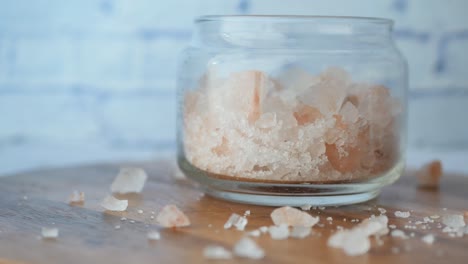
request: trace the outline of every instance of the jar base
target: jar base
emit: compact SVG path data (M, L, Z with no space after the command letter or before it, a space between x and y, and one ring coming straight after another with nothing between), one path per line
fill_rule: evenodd
M317 206L335 206L353 204L365 202L378 196L381 191L373 191L361 193L330 196L284 196L266 195L254 194L238 193L226 191L222 191L208 188L205 193L213 197L234 202L247 204L267 206L289 206L298 207L306 205Z

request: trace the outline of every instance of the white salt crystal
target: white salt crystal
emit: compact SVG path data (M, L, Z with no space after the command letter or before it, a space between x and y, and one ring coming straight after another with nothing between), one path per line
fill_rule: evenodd
M351 231L348 236L345 237L343 241L342 247L345 253L350 256L355 256L362 255L368 252L370 248L370 242L369 238L360 232L358 231Z
M149 231L147 234L147 239L150 240L160 240L161 236L160 238L160 233L157 231Z
M238 241L234 247L234 253L236 256L253 259L260 259L264 258L265 255L264 250L259 247L252 239L245 237Z
M433 244L435 240L435 236L431 234L430 234L423 236L421 239L423 242L429 245Z
M259 237L261 235L261 231L257 229L258 230L253 230L248 233L249 236L255 237Z
M206 247L205 247L203 251L203 254L206 259L231 259L232 257L232 253L223 247L221 246L211 245Z
M247 225L248 221L246 217L233 213L228 219L226 223L224 225L224 229L228 229L235 225L236 229L241 231L244 230L246 225Z
M266 226L261 226L259 229L261 233L267 233L268 231L268 227Z
M394 213L396 217L403 218L408 218L410 216L410 212L395 211L395 213Z
M139 210L137 211L139 214L143 214L143 210Z
M289 226L298 226L311 227L318 223L319 219L318 217L314 217L309 214L297 209L287 206L286 207L276 208L271 214L271 218L274 224L278 226L282 224L285 224Z
M112 196L108 196L101 202L101 206L107 210L112 211L124 211L127 209L128 205L128 200L119 200Z
M251 214L250 210L246 210L244 214L244 216L249 216Z
M357 229L361 229L367 236L376 235L384 235L388 233L389 232L388 227L388 217L384 215L379 215L381 216L373 217L366 219L355 228Z
M311 234L311 229L310 227L294 226L290 234L290 237L295 238L303 239Z
M327 217L326 220L329 221L333 221L333 218L331 217Z
M85 200L85 196L84 192L80 192L76 190L75 189L69 197L69 203L72 204L79 203L83 203Z
M289 229L287 224L282 224L278 226L270 226L269 229L269 233L272 239L276 240L280 240L287 239L289 236Z
M155 218L152 214L150 217L150 219L154 219Z
M162 209L157 216L156 220L160 224L165 227L183 227L190 226L190 221L186 215L178 208L174 205L167 205L162 208Z
M41 231L42 238L47 239L54 239L58 237L59 233L59 232L58 228L55 228L43 227Z
M407 239L408 239L408 236L401 230L395 229L397 230L393 230L391 233L391 236L396 238Z
M444 215L442 218L442 223L449 227L456 228L463 227L466 225L464 220L464 216L462 215Z
M342 107L339 113L343 118L343 121L348 122L346 123L352 124L356 122L358 120L359 116L359 112L357 108L351 103L350 102L346 102Z
M378 208L378 210L381 214L385 214L386 213L386 209L382 208Z
M113 227L117 230L121 228L121 226L119 225L117 225Z
M300 207L302 209L300 210L309 211L311 209L311 205L304 205Z
M128 221L133 224L134 223L136 222L133 220Z
M143 169L139 168L121 168L118 175L114 180L111 186L111 191L114 193L126 194L127 193L140 193L144 186L147 179L147 174Z
M121 221L126 221L128 219L125 217L120 218Z

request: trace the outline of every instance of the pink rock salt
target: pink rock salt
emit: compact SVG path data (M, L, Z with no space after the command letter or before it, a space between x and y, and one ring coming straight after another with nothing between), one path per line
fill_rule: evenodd
M442 164L440 160L436 160L428 163L423 166L420 170L416 172L416 175L418 182L419 187L430 188L437 188L439 185L440 179L443 173L442 170Z
M282 225L293 226L311 227L318 223L319 219L318 217L314 217L309 214L298 209L287 206L286 207L276 208L271 214L271 218L275 225L279 226Z
M165 227L183 227L190 226L190 221L188 217L174 205L166 205L158 214L156 219L158 223Z

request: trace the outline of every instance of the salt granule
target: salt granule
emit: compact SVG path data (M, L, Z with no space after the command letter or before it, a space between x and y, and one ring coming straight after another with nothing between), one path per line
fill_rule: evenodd
M311 228L309 227L295 226L290 233L289 237L295 238L302 239L310 235L311 233Z
M118 174L111 185L111 189L112 193L118 193L122 194L131 193L140 193L144 186L147 179L147 174L143 169L139 168L134 168L129 167L125 168L121 168Z
M203 251L203 256L207 259L231 259L232 257L232 253L223 247L221 246L213 245L209 245L211 246L206 246Z
M378 210L381 214L385 214L386 213L386 209L382 208L378 208Z
M396 229L392 231L391 234L392 237L404 239L408 239L408 236L401 230Z
M241 257L253 259L260 259L264 258L265 254L263 249L258 246L252 239L245 237L238 241L235 246L233 250L235 255Z
M301 209L301 210L305 211L309 211L311 209L311 205L304 205L300 207Z
M143 214L143 209L142 211L141 209L137 211L137 213L142 214Z
M466 225L464 220L464 216L462 215L444 215L442 218L442 223L449 227L454 228L458 228L463 227Z
M394 215L397 217L402 218L406 218L410 217L410 212L395 211Z
M101 206L107 210L112 211L124 211L127 209L128 205L128 200L119 200L112 196L108 196L101 202Z
M415 174L417 178L419 187L430 188L435 188L439 186L440 179L443 173L442 164L440 160L436 160L426 164L419 170Z
M259 237L261 235L261 231L257 229L255 230L253 230L248 233L248 235L252 236L253 237Z
M268 231L268 227L266 226L261 226L259 229L261 233L267 233Z
M174 205L167 205L162 208L162 209L157 216L156 220L160 224L165 227L181 227L190 226L190 221L187 216Z
M47 239L54 239L58 237L59 233L59 232L58 228L55 228L43 227L41 231L42 238Z
M282 224L278 226L270 226L269 229L269 233L271 238L275 240L283 240L288 238L289 236L289 229L287 224Z
M147 234L147 239L150 240L160 240L161 237L159 232L157 231L149 231Z
M431 234L430 234L423 236L421 239L423 242L429 245L432 245L433 244L435 240L435 236Z
M248 222L247 218L245 216L241 216L237 214L233 213L228 219L226 223L224 225L224 229L228 229L235 225L236 229L241 231L244 230Z
M271 214L271 218L274 224L278 226L282 224L285 224L289 226L298 226L311 227L319 222L319 217L314 217L309 214L297 209L287 206L286 207L276 208Z
M77 204L84 203L85 199L85 195L84 192L80 192L76 190L75 189L69 197L69 204Z

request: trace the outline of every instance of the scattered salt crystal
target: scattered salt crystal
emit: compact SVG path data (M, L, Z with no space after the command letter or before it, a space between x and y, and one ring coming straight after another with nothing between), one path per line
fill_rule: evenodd
M125 217L120 218L121 221L126 221L128 219Z
M287 206L286 207L276 208L271 214L271 218L274 224L278 226L282 224L285 224L289 226L298 226L311 227L318 223L319 219L318 217L314 217L309 214L297 209Z
M278 226L270 226L269 229L269 233L272 239L276 240L280 240L287 239L289 236L289 229L287 224L282 224Z
M150 213L154 215L156 213L154 211L150 211L152 212Z
M435 188L439 186L440 179L443 173L442 170L442 164L440 160L436 160L431 162L424 165L421 169L417 171L415 175L416 175L418 181L418 185L421 187L428 188Z
M244 216L249 216L251 214L250 210L246 210L244 214Z
M258 230L253 230L248 233L248 235L252 236L253 237L259 237L261 235L261 231L257 229Z
M139 214L143 214L143 209L142 211L141 209L137 211Z
M290 234L290 237L295 238L303 239L311 234L311 229L310 227L294 226Z
M259 247L252 239L245 237L238 241L234 247L234 253L236 256L253 259L260 259L264 258L265 255L264 250Z
M107 210L112 211L125 211L127 208L128 204L128 200L119 200L112 196L108 196L101 202L101 206Z
M150 217L150 219L154 219L155 218L152 214Z
M466 225L464 220L464 216L462 215L444 215L442 218L442 223L446 225L447 226L454 228L464 227Z
M28 200L28 196L23 196L23 200Z
M311 209L311 205L304 205L300 207L301 209L302 210L307 211Z
M248 222L247 218L245 216L241 216L237 214L233 213L228 219L226 223L224 225L224 229L228 229L235 225L236 229L241 231L244 230Z
M429 245L433 244L435 240L435 236L431 234L430 234L423 236L421 239L423 242Z
M413 232L411 232L410 235L410 237L415 237L415 233Z
M395 211L395 213L394 213L396 217L403 218L408 218L410 216L410 212Z
M113 227L117 230L121 228L121 226L119 225L117 225Z
M394 224L387 226L391 229L395 229L396 227L396 225L392 225Z
M212 245L204 248L203 252L203 256L207 259L231 259L232 257L232 253L223 247L221 246Z
M165 227L181 227L190 226L190 221L187 216L174 205L167 205L162 208L162 209L157 216L156 220L160 224Z
M59 232L58 228L55 228L43 227L41 231L42 238L47 239L54 239L58 237L59 233Z
M385 214L386 213L386 209L382 208L378 208L378 210L381 214Z
M261 226L259 229L261 233L267 233L268 231L268 227L266 226Z
M357 226L356 225L355 229L361 229L367 236L376 235L385 235L389 232L388 227L388 217L384 215L379 215L381 216L373 217L366 219L361 223Z
M323 206L319 206L318 209L321 210L325 210L327 208Z
M157 231L149 231L147 234L147 239L150 240L160 240L161 236L160 238L160 233Z
M348 236L344 238L342 247L345 253L350 256L355 256L362 255L368 252L370 248L370 241L368 237L361 232L359 231L351 231Z
M438 215L433 215L431 216L430 217L430 218L435 219L437 219L441 217Z
M111 186L111 191L114 193L126 194L127 193L140 193L144 186L147 179L147 174L143 169L139 168L133 168L127 167L129 168L121 168L117 176L114 180Z
M326 220L329 221L333 221L333 218L331 217L327 217Z
M84 192L80 192L76 190L75 189L69 197L69 204L75 204L84 203L85 200L85 196Z
M134 223L136 222L133 220L128 221L133 224Z

